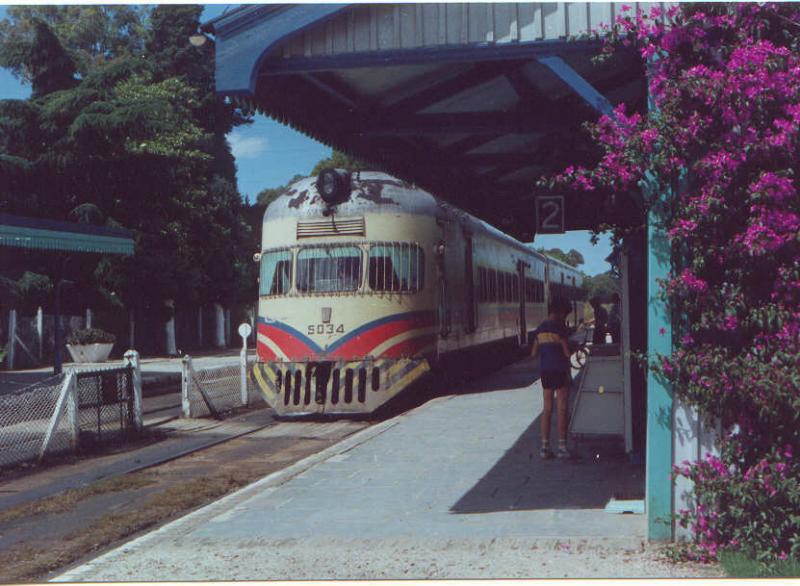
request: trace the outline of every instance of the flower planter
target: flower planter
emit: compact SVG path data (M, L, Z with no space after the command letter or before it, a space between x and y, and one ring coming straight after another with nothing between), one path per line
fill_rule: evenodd
M81 363L92 363L103 362L107 360L113 347L113 343L92 343L94 344L76 345L67 344L66 346L74 362Z

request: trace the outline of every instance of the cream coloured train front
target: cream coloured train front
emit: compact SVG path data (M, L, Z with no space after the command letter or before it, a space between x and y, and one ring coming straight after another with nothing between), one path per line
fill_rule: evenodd
M573 300L573 324L582 317L581 276L574 268L544 256L468 214L441 201L429 194L384 173L325 170L320 176L298 180L266 209L263 224L257 333L258 360L251 373L267 401L280 415L369 413L410 388L433 369L453 367L460 355L480 356L480 348L498 344L525 348L530 334L545 316L547 303L554 294Z

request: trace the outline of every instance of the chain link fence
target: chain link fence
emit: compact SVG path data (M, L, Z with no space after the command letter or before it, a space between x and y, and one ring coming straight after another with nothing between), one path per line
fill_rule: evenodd
M127 366L99 371L77 372L76 377L78 404L78 425L81 446L88 446L123 440L135 434L137 430L134 409L133 376L132 368Z
M196 369L190 355L183 358L182 391L182 405L184 417L194 418L211 416L219 418L221 413L240 407L264 402L248 374L257 359L253 354L244 359L240 356L238 362L208 368Z
M60 374L46 379L13 393L0 396L0 467L6 467L37 458L40 452L45 435L58 405L66 374ZM54 429L51 438L52 451L58 452L70 450L74 441L67 419L63 418Z
M62 374L42 380L16 392L0 395L0 468L12 466L49 455L91 449L103 444L128 440L142 430L141 381L137 352L128 352L123 366L102 369L69 370Z

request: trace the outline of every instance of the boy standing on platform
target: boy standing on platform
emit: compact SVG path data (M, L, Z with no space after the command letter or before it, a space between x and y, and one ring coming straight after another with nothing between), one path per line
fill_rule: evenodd
M550 301L548 318L534 331L534 340L531 354L534 358L541 352L541 366L540 370L543 389L544 407L541 417L541 431L542 443L539 456L546 459L552 458L553 454L550 448L550 422L552 411L554 394L556 395L559 444L556 455L560 458L570 458L567 446L567 411L569 387L571 383L568 340L568 332L565 322L565 318L569 311L569 305L564 300L556 298Z

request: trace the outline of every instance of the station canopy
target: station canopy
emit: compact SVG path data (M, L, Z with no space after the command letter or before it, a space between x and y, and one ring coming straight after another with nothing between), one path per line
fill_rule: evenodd
M216 91L242 106L264 113L318 140L417 185L524 240L532 239L535 224L534 196L546 193L536 187L536 180L571 165L590 164L600 156L582 125L624 101L629 110L644 110L647 102L643 61L634 52L621 51L598 63L602 41L586 33L613 22L622 5L611 3L422 3L418 4L241 6L203 25L216 38ZM609 206L585 196L566 200L566 229L587 229L608 218ZM616 203L616 213L636 206ZM635 10L650 10L641 4Z
M127 255L132 255L134 251L134 243L131 231L122 229L28 217L0 213L0 247L6 247L36 250Z

